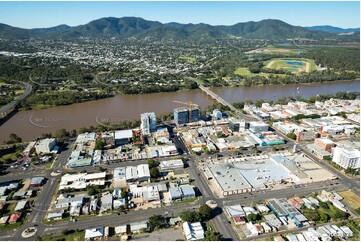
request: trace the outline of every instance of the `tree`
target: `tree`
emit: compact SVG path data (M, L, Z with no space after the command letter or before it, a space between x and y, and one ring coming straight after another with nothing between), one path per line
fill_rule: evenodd
M158 167L160 163L158 163L160 162L152 159L151 159L147 161L149 168L150 169L156 167Z
M207 230L205 233L205 240L208 241L220 241L221 239L220 235L218 235L220 234L213 231Z
M62 232L62 236L63 234L64 236L68 234L69 231L67 229L63 229L65 230L62 230L61 234Z
M10 135L10 140L5 143L9 144L20 143L22 142L22 139L18 136L16 135L18 134L12 133Z
M320 216L320 221L325 222L326 222L330 219L329 218L328 214L327 214L323 212L320 211L318 212Z
M180 217L183 221L187 221L191 223L196 222L200 222L202 221L202 217L199 212L195 211L185 211L181 213L180 212Z
M256 214L252 213L248 215L247 218L248 221L257 221L261 219L261 216L258 214Z
M212 209L206 204L204 204L200 206L199 211L200 215L201 215L203 220L206 219L210 219L212 215Z
M95 148L93 149L98 150L102 150L104 145L101 137L99 138L97 138L95 144Z
M54 137L60 139L62 139L68 137L70 134L66 129L62 128L63 129L59 129L55 131Z
M303 213L309 220L314 221L315 221L315 222L320 220L320 216L318 212L317 211L307 210L308 211L304 211Z
M159 172L157 168L158 167L154 167L150 169L150 172L151 178L158 178L159 176Z
M151 231L156 230L162 227L164 223L164 217L160 215L153 215L155 216L151 216L148 221L149 222L149 226Z
M292 133L288 133L287 136L287 137L291 139L296 140L297 137L296 134Z

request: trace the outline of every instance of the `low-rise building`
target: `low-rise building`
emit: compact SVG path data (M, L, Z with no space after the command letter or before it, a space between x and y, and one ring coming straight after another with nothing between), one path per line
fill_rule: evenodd
M39 187L43 185L45 180L44 177L35 177L31 179L29 186L31 188Z
M169 171L177 169L180 169L184 167L184 164L182 160L181 159L177 159L175 160L165 160L161 161L159 166L162 172L163 171Z
M104 227L95 227L97 228L87 229L85 231L85 240L97 240L101 239L104 235Z
M16 206L14 210L15 211L21 211L25 209L26 209L27 203L27 201L25 200L21 200L23 201L19 201Z
M100 212L105 212L109 211L113 209L113 198L112 194L108 194L106 195L101 197L101 201Z
M56 143L55 139L53 138L46 138L48 139L39 140L35 145L36 153L39 154L47 154L51 153L52 149L55 147Z
M57 220L61 220L63 215L63 212L52 212L48 214L47 219L49 221Z
M75 174L65 174L61 179L59 189L60 190L71 188L74 189L85 189L86 187L90 185L94 185L103 186L105 183L106 172L102 172L98 173L94 173L90 174L85 173Z
M200 222L192 223L190 223L186 221L186 222L183 223L183 230L187 241L192 241L204 239L204 230Z

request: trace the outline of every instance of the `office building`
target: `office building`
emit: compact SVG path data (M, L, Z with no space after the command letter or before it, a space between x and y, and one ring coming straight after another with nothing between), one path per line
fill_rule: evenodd
M150 135L151 133L156 131L156 116L154 112L149 112L151 113L145 113L141 114L141 130L143 135Z
M174 118L176 125L181 125L185 124L189 122L189 113L187 108L183 107L179 108L174 109Z
M352 148L346 147L342 147L338 146L334 148L333 153L333 162L334 162L339 165L343 168L346 169L350 167L353 169L357 169L360 168L360 151L357 150Z

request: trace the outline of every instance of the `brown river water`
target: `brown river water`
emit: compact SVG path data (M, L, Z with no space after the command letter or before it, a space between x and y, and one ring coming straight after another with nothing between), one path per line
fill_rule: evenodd
M15 133L25 141L31 140L44 133L53 132L61 127L70 130L106 122L106 121L115 122L126 120L140 119L140 114L144 112L156 112L157 115L167 112L172 112L175 107L185 106L172 101L191 101L203 108L215 102L212 99L200 90L194 90L169 93L162 93L138 95L117 95L110 98L45 109L18 112L10 119L0 126L0 143L9 139L10 133ZM226 88L215 88L211 90L231 103L248 100L257 100L262 99L266 101L272 100L276 100L282 97L295 96L308 97L315 96L319 94L326 94L335 93L341 91L360 91L360 81L357 80L348 82L340 82L306 85L297 85L262 86L252 87Z

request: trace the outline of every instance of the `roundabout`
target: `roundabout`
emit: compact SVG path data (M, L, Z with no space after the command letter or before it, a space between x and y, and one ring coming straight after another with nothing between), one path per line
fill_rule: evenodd
M37 231L38 230L34 227L30 227L26 229L22 232L21 236L24 238L29 238L35 235Z

